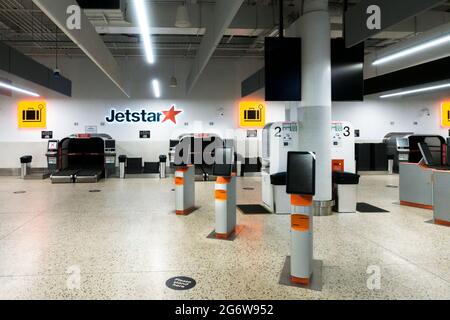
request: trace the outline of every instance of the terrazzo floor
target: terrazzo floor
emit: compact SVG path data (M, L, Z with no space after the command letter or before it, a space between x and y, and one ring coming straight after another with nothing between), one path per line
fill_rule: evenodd
M323 261L322 291L315 291L280 285L279 278L285 259L289 252L290 216L264 215L243 215L238 212L238 223L245 227L234 242L206 239L214 225L214 184L201 182L196 184L198 210L189 216L175 216L174 210L173 180L141 179L112 179L95 184L52 185L49 181L25 181L11 177L0 177L0 299L450 299L450 228L427 223L432 217L432 211L398 206L398 190L386 185L398 185L398 176L370 175L361 177L358 200L386 209L389 213L344 214L315 218L315 258ZM260 178L239 178L238 183L238 204L260 203ZM196 287L187 291L174 291L165 286L166 280L175 276L189 276L197 281ZM90 189L98 189L102 192L90 193ZM252 186L255 190L243 190Z

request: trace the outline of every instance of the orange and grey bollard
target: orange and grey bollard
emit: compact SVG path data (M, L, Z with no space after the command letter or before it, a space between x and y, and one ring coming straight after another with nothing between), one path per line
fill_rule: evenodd
M228 239L235 233L236 225L236 176L234 175L230 177L217 177L215 185L215 234L217 239Z
M311 196L291 195L291 248L291 282L295 284L305 285L309 285L312 274L313 248L313 218L312 211L313 197Z
M187 215L193 212L195 208L195 166L180 166L176 168L175 175L175 195L176 215Z

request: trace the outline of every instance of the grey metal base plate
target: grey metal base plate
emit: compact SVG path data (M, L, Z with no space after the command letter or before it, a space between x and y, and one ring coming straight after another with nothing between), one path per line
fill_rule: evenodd
M50 177L50 173L34 173L27 175L23 178L26 180L42 180L46 179Z
M322 270L323 262L320 260L313 260L313 274L311 279L311 283L307 286L297 284L293 284L290 279L291 276L290 271L290 261L291 257L287 256L281 273L280 275L279 284L282 285L301 288L316 291L322 291Z
M216 238L216 234L215 230L210 233L207 237L209 239L219 240L226 241L234 241L237 237L242 231L244 228L244 226L239 225L237 226L236 227L235 232L227 239L220 239Z

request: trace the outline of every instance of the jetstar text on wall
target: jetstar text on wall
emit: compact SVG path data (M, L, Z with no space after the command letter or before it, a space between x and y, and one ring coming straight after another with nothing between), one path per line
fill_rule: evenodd
M109 115L105 117L106 122L111 123L117 122L118 123L136 123L141 122L148 123L152 123L156 122L163 123L170 120L176 125L176 116L182 112L182 110L176 110L176 107L173 105L168 111L154 112L149 112L144 109L134 112L127 108L124 112L111 109Z

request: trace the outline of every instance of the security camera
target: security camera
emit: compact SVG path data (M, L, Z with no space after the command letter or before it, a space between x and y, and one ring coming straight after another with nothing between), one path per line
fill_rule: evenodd
M53 74L54 78L60 78L61 76L60 70L57 68L53 70Z

